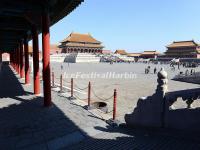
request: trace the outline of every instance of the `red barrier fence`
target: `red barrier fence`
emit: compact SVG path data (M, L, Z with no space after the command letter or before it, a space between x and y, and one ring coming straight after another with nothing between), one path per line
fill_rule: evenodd
M117 108L116 110L117 104L117 91L115 88L114 91L113 95L108 98L105 98L99 97L91 87L91 82L89 82L87 87L83 88L81 88L75 84L75 87L82 91L86 90L88 87L88 96L87 98L88 104L88 108L92 107L91 106L91 94L93 93L96 98L102 101L107 101L112 99L113 97L113 110L109 112L113 112L112 120L116 120L116 116ZM71 82L69 82L65 80L63 80L63 76L61 73L60 78L60 92L64 92L63 89L63 81L69 83L71 83L71 87L70 91L71 93L71 97L69 98L70 100L75 99L74 95L74 82L73 78L71 78ZM55 86L55 79L54 72L52 72L52 86ZM86 99L82 99L76 95L75 96L80 100L86 100Z
M113 120L117 119L116 118L116 105L117 97L117 93L116 89L114 89L114 93L113 104Z

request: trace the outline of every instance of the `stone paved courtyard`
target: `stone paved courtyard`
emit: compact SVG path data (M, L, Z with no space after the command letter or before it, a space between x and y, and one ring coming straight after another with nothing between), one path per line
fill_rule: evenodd
M97 118L92 114L86 110L70 101L58 96L57 92L52 92L52 96L53 106L50 108L44 108L43 105L42 96L36 97L32 95L32 85L23 85L23 79L19 80L9 67L3 66L0 76L0 118L1 116L0 125L1 125L0 132L0 146L2 150L21 149L47 150L62 149L77 149L75 150L84 149L125 149L142 149L146 150L153 149L165 149L169 150L174 149L174 150L181 149L200 149L199 139L189 137L182 135L180 136L164 132L152 131L147 130L147 131L136 129L129 129L126 127L115 128L111 127L103 121Z
M117 119L124 123L124 115L127 113L131 113L136 105L139 97L151 96L155 91L157 84L157 74L153 74L154 67L156 67L158 72L162 66L167 72L170 80L172 78L181 71L185 72L186 68L181 67L179 71L176 66L177 69L173 72L169 66L170 65L158 65L152 64L134 63L136 64L120 63L111 65L108 63L92 64L86 63L80 64L82 63L71 64L63 63L63 70L61 70L61 63L52 63L52 69L56 76L58 79L60 75L61 73L71 75L76 73L80 74L87 73L85 74L96 73L100 73L100 74L108 72L122 73L122 74L126 72L129 73L131 72L136 74L136 78L130 79L116 79L108 78L110 79L94 78L80 78L74 79L75 84L82 88L87 87L89 81L91 81L92 88L95 93L96 94L92 93L92 99L95 103L95 101L103 101L102 98L105 99L109 97L113 94L113 90L116 88L118 93L117 94ZM169 80L168 87L169 91L174 91L186 89L197 88L200 86L196 84L194 84L181 82ZM104 102L106 102L109 108L109 112L112 111L113 100L112 98ZM87 89L83 91L86 94L76 93L78 97L83 99L87 99ZM151 66L150 74L144 74L144 70L146 66ZM181 101L175 106L180 107L186 107L186 104ZM69 80L70 82L70 78L64 80L64 85L70 87ZM200 106L200 102L195 102L193 106ZM194 70L200 71L199 67ZM59 79L55 81L59 84ZM95 94L98 96L100 97L96 97Z

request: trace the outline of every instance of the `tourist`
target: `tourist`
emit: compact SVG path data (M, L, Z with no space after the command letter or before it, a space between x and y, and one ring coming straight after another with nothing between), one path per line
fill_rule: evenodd
M145 68L145 74L147 74L147 68Z
M155 66L154 70L154 74L158 73L157 72L157 68Z
M193 71L194 76L196 73L194 68Z
M148 66L147 69L147 74L151 73L150 72L150 66Z
M145 67L145 74L149 74L150 70L148 66L146 69Z
M188 68L185 72L185 76L187 76L189 72Z
M180 63L178 63L178 70L180 70Z
M190 74L193 75L193 70L192 68Z

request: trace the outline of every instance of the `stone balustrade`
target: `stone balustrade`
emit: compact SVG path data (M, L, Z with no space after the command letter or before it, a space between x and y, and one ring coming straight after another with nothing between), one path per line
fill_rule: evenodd
M176 91L168 92L168 88L167 85L168 81L167 76L167 72L165 72L163 68L158 74L158 78L157 81L158 83L157 88L154 94L151 96L140 98L139 99L137 105L132 114L126 114L125 116L125 120L128 126L150 127L161 128L174 129L187 131L191 132L200 133L200 127L199 129L200 123L200 108L198 107L194 108L192 105L194 101L198 100L200 97L200 88L195 89L191 89ZM182 99L186 104L187 106L188 107L184 108L175 109L174 104L178 99Z
M180 98L184 101L186 102L187 106L187 108L191 108L193 102L196 100L198 100L200 97L200 88L196 88L198 89L191 89L176 91L166 93L165 97L166 103L170 110L170 108L173 108L173 104L177 101L178 98Z
M71 54L67 56L66 55L65 62L76 63L82 63L86 62L93 63L99 63L100 61L100 57L98 57L94 54L90 53L73 53Z

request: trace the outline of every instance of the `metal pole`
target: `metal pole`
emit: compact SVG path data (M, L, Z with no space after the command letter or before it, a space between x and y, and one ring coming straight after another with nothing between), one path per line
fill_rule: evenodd
M117 93L116 89L114 89L114 93L113 106L113 120L117 119L116 118L116 103L117 97Z
M88 108L90 108L91 96L91 83L89 81L88 88Z
M60 78L60 92L63 92L63 77L61 73Z
M71 78L71 98L73 98L73 78Z

